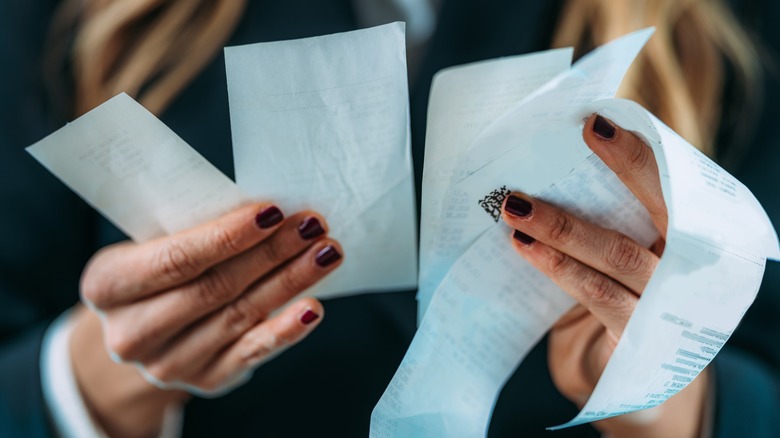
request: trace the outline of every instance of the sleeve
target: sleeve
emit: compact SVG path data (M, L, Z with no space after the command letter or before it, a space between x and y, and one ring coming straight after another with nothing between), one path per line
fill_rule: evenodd
M54 428L60 438L81 437L86 438L93 437L106 438L105 434L92 419L80 393L72 368L69 353L69 341L73 326L73 319L69 311L60 316L47 330L43 341L40 358L40 365L42 388L45 402L48 406Z
M47 330L44 338L40 363L42 387L45 401L51 414L52 422L58 436L65 438L106 438L107 436L91 416L84 402L73 373L69 351L69 341L73 326L73 320L69 311L62 314ZM171 406L166 412L159 438L177 438L181 436L183 418L181 406Z

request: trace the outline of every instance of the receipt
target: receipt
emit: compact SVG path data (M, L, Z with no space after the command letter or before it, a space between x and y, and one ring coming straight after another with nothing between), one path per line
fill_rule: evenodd
M396 23L369 29L309 39L226 48L227 68L237 185L208 162L154 116L128 96L122 93L27 149L42 164L134 240L140 242L184 230L213 219L253 199L277 202L288 214L304 208L314 208L328 219L331 234L341 242L346 255L342 267L307 292L322 297L362 292L414 288L417 276L416 235L403 23Z
M320 296L332 296L352 292L413 289L417 281L416 219L411 159L404 26L402 22L357 31L305 39L225 48L225 53L237 184L246 194L257 199L272 199L286 211L315 209L328 220L331 235L343 245L345 256L342 266L312 289Z
M434 237L438 232L444 198L452 179L458 177L454 172L458 157L464 152L479 133L505 111L558 74L565 71L570 67L572 52L569 48L474 63L464 66L443 70L437 73L432 86L428 110L424 164L422 179L422 202L420 228L420 273L431 273L429 256L433 253L446 250L447 242L439 242L438 246L434 248ZM417 298L420 320L440 279L425 275L421 275ZM459 213L450 210L444 218L445 228L449 218Z
M135 241L141 242L184 230L216 218L248 200L231 180L212 165L153 115L123 92L28 148L28 152L80 196Z
M554 429L590 422L658 405L687 386L712 360L724 345L755 298L762 279L767 258L780 259L777 235L766 213L747 188L640 106L630 101L612 100L585 109L585 113L600 112L628 131L634 131L652 147L658 162L663 194L670 215L664 253L591 397L575 419Z
M645 209L582 140L583 120L597 111L645 139L656 155L669 217L666 248L657 269L646 288L598 384L581 412L566 427L656 406L685 387L718 353L755 297L762 278L766 257L780 257L777 236L761 206L745 187L638 105L625 101L611 99L629 65L652 32L645 29L597 49L499 117L475 138L459 158L443 202L441 222L420 278L437 285L419 329L397 372L372 413L371 437L478 436L486 434L491 412L503 384L542 335L575 303L569 296L515 253L509 242L510 230L493 215L498 197L514 189L542 198L578 216L628 235L647 246L658 237Z
M591 55L585 57L568 71L549 81L499 116L493 118L493 126L502 121L513 130L505 134L493 129L483 129L462 154L454 156L461 162L459 179L468 176L469 168L480 169L504 154L516 155L501 158L514 160L514 173L526 175L523 187L513 187L528 193L537 193L566 174L590 152L576 148L576 143L564 146L566 150L542 149L552 140L548 137L555 133L540 129L530 129L524 124L514 124L515 120L537 120L549 123L562 119L571 104L580 104L614 96L631 62L652 32L643 31L608 44ZM428 249L421 257L419 314L423 315L428 300L454 262L493 223L475 203L505 185L501 184L495 187L485 188L485 192L476 199L466 197L457 185L449 185L448 201L440 204L447 207L439 207L442 226L436 228L436 236L426 236L430 242L422 241L421 250ZM449 74L442 79L453 77L461 80L449 87L468 89L469 76ZM427 147L438 147L447 152L432 152L429 154L449 154L448 145L435 143ZM433 209L423 196L422 212ZM541 145L535 149L516 147L524 144ZM474 139L474 133L466 131L463 137ZM485 94L501 93L501 89L497 87ZM486 65L500 65L506 61L498 60ZM441 103L431 102L431 107L441 107ZM449 136L459 137L458 129ZM436 191L441 193L443 187L439 186ZM490 84L485 84L484 89L489 88ZM433 91L438 86L434 82ZM432 99L439 96L432 94Z

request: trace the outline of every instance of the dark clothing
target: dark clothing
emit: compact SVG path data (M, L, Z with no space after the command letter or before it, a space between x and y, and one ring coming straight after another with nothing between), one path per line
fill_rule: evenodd
M0 73L0 197L0 281L0 436L52 436L40 385L39 352L45 325L78 300L78 278L87 259L99 248L125 237L24 152L23 148L62 126L42 88L40 57L53 4L43 1L0 2L0 51L5 66ZM194 399L185 410L184 436L367 436L371 410L388 384L414 334L416 309L413 291L401 293L359 296L325 301L328 317L308 339L257 370L252 381L226 396L214 400ZM477 60L548 49L559 6L557 1L520 2L515 0L445 0L438 25L416 77L411 78L411 108L415 169L419 196L428 93L433 74L442 68ZM770 263L759 297L732 339L713 363L717 382L715 432L718 437L780 435L780 317L780 265ZM543 428L565 422L574 416L578 410L555 390L547 370L545 340L532 351L504 389L496 407L490 431L492 436L598 436L590 425L549 433ZM223 172L233 175L224 57L220 54L160 117L163 121ZM353 30L356 25L350 0L250 1L244 18L227 45L296 38ZM773 120L780 116L780 85L776 78L767 78L765 104L754 141L736 176L752 189L776 224L780 224L780 195L776 179L780 163L780 126ZM769 1L749 6L755 19L748 27L763 37L766 50L775 50L780 42L780 30L773 22L780 17L780 4Z

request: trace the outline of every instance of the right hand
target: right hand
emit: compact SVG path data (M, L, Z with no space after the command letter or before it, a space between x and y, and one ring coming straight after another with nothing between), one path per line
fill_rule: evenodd
M244 382L256 367L302 339L314 329L322 319L323 309L319 301L311 297L302 298L271 317L275 311L340 265L342 250L337 242L326 237L327 226L323 218L312 212L302 212L284 220L276 207L267 204L255 205L240 208L214 221L180 233L140 244L121 243L107 247L97 253L88 264L82 277L81 292L83 301L100 315L105 345L114 360L135 364L147 379L159 387L184 389L191 393L219 395Z

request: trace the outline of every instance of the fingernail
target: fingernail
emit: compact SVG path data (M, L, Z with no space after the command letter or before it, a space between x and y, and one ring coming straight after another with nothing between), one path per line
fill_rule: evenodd
M505 211L510 214L515 216L522 217L528 216L532 210L532 204L528 201L514 195L510 195L507 199L505 206Z
M608 141L614 139L616 132L615 127L610 124L606 119L599 115L597 115L593 125L593 130L595 134L604 140Z
M328 245L320 250L316 255L315 260L316 264L321 267L326 267L336 262L341 259L341 255L332 245Z
M307 240L315 238L321 235L325 232L318 219L314 217L306 217L300 224L297 229L301 238Z
M309 309L307 309L305 313L300 317L300 321L305 325L307 325L313 322L319 318L321 316Z
M512 238L525 245L529 245L535 242L534 238L518 230L514 230Z
M282 221L284 217L280 209L275 206L270 206L261 211L255 218L255 222L260 228L265 229L272 227L278 224Z

